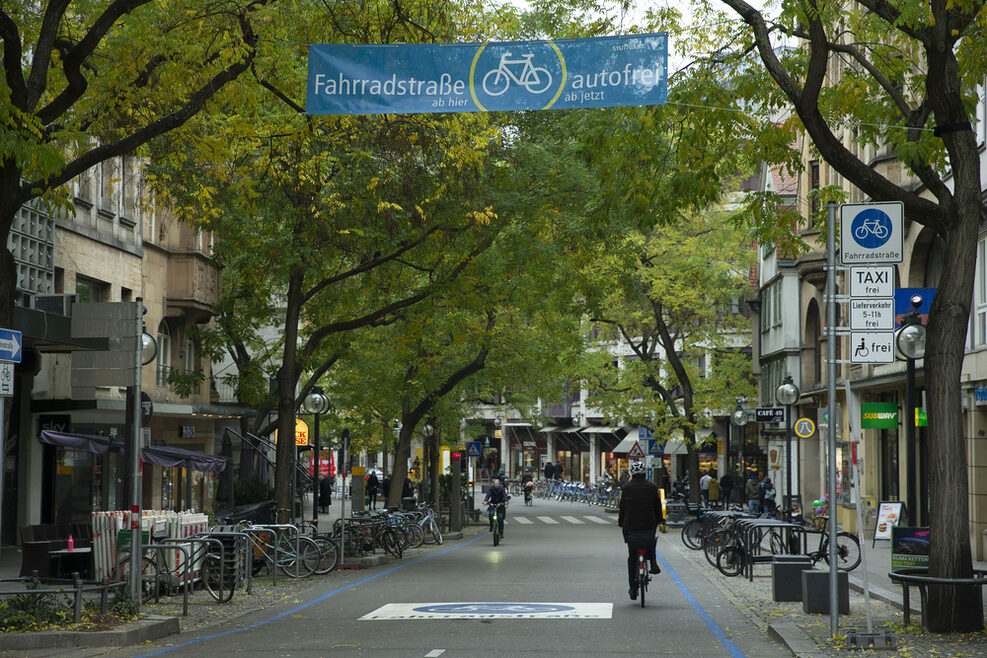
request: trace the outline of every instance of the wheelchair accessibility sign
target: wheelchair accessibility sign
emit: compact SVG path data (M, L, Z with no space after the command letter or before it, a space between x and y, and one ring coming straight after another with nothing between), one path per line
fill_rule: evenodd
M852 265L891 263L899 263L903 261L903 205L900 201L864 204L841 204L840 209L840 258L843 265Z

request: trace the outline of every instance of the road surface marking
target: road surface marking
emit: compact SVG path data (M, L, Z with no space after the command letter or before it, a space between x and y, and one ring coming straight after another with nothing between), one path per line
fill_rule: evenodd
M553 518L552 517L542 516L538 516L537 518L545 523L550 524L558 524L559 522Z
M387 604L359 618L365 621L390 620L461 619L611 619L613 603L536 603L514 602L448 602L446 603L427 603Z
M575 517L571 516L562 516L561 518L566 521L573 524L583 524L585 523L581 520Z
M612 520L607 519L596 516L585 516L586 519L592 522L599 524L611 524Z
M511 521L523 524L533 524L532 520L526 517L518 516L514 516Z
M437 658L443 654L446 651L442 649L435 649L426 654L424 658Z

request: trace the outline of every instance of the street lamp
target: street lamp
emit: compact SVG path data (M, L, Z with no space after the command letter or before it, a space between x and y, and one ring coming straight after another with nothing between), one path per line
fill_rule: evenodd
M422 474L421 472L422 501L427 501L430 488L430 484L429 475L431 463L431 438L434 433L434 427L430 422L426 422L422 428L422 434L424 438L423 445L423 453Z
M315 418L313 441L313 524L317 530L318 520L319 499L320 445L320 416L330 410L330 402L321 387L315 386L305 399L303 405L308 413L314 414Z
M793 505L791 473L792 469L791 456L792 427L791 420L791 406L797 403L800 393L798 386L794 384L792 377L786 374L781 385L776 390L775 401L786 406L786 445L785 449L786 469L786 486L788 501L787 516L791 522Z
M737 443L738 453L737 453L740 458L742 467L743 441L743 427L747 424L749 419L746 410L742 407L742 398L737 398L736 403L736 408L731 417L731 424L739 429L740 435ZM741 475L741 481L738 488L743 487L743 472ZM729 446L728 445L727 453L729 458ZM729 467L729 459L728 460L728 469Z
M915 361L925 357L926 329L922 322L918 311L923 301L922 295L913 295L910 300L914 310L903 318L896 340L897 348L906 359L906 405L905 422L907 470L906 481L908 490L907 502L910 521L914 526L919 524L915 464Z

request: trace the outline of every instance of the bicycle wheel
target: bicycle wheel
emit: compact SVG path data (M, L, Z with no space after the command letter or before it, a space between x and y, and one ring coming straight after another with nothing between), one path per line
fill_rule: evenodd
M698 550L702 548L702 521L699 519L692 519L682 528L681 536L683 543L689 548L693 550Z
M399 559L402 557L402 550L400 540L397 534L393 528L388 527L384 529L380 536L380 541L384 551Z
M441 545L443 542L442 534L434 517L430 515L423 522L422 527L425 534L425 543L435 543Z
M230 601L234 595L235 585L235 561L229 561L224 565L219 553L207 553L204 558L202 566L202 581L205 588L215 601L222 603Z
M647 562L639 555L639 571L638 575L639 593L641 608L645 607L645 603L646 593L650 577L648 570Z
M312 575L321 562L321 551L314 541L307 537L290 537L282 534L279 540L279 547L280 557L278 566L286 576L302 578Z
M404 528L408 537L408 546L411 548L418 548L423 542L425 533L421 526L416 523L408 523Z
M339 549L335 542L324 536L317 536L312 538L319 548L321 552L321 558L318 566L314 572L319 575L323 575L331 572L338 566L339 560Z
M745 558L744 551L737 546L728 546L718 553L716 567L723 574L730 577L736 576L741 574L745 565Z
M143 565L139 590L142 603L147 603L153 599L156 601L159 597L161 584L158 565L153 559L146 556L142 560ZM130 557L129 554L119 559L117 566L117 572L122 580L128 580L130 572ZM129 586L127 590L129 593Z
M850 571L856 568L860 564L861 558L861 551L858 538L854 535L848 532L839 532L837 535L836 550L837 554L837 570ZM828 544L823 549L822 559L829 565L829 553Z
M728 545L731 539L731 533L725 530L718 530L706 537L702 547L706 558L711 566L716 567L717 556L722 549Z
M784 542L780 534L777 530L773 529L769 532L769 546L771 554L777 555L786 553Z

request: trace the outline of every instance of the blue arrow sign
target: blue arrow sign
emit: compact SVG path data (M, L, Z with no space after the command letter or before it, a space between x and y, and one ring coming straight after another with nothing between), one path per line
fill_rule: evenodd
M13 330L0 328L0 361L19 363L21 362L21 354L22 336L21 332Z
M468 457L475 457L477 458L481 456L481 450L479 442L467 442L467 453Z

